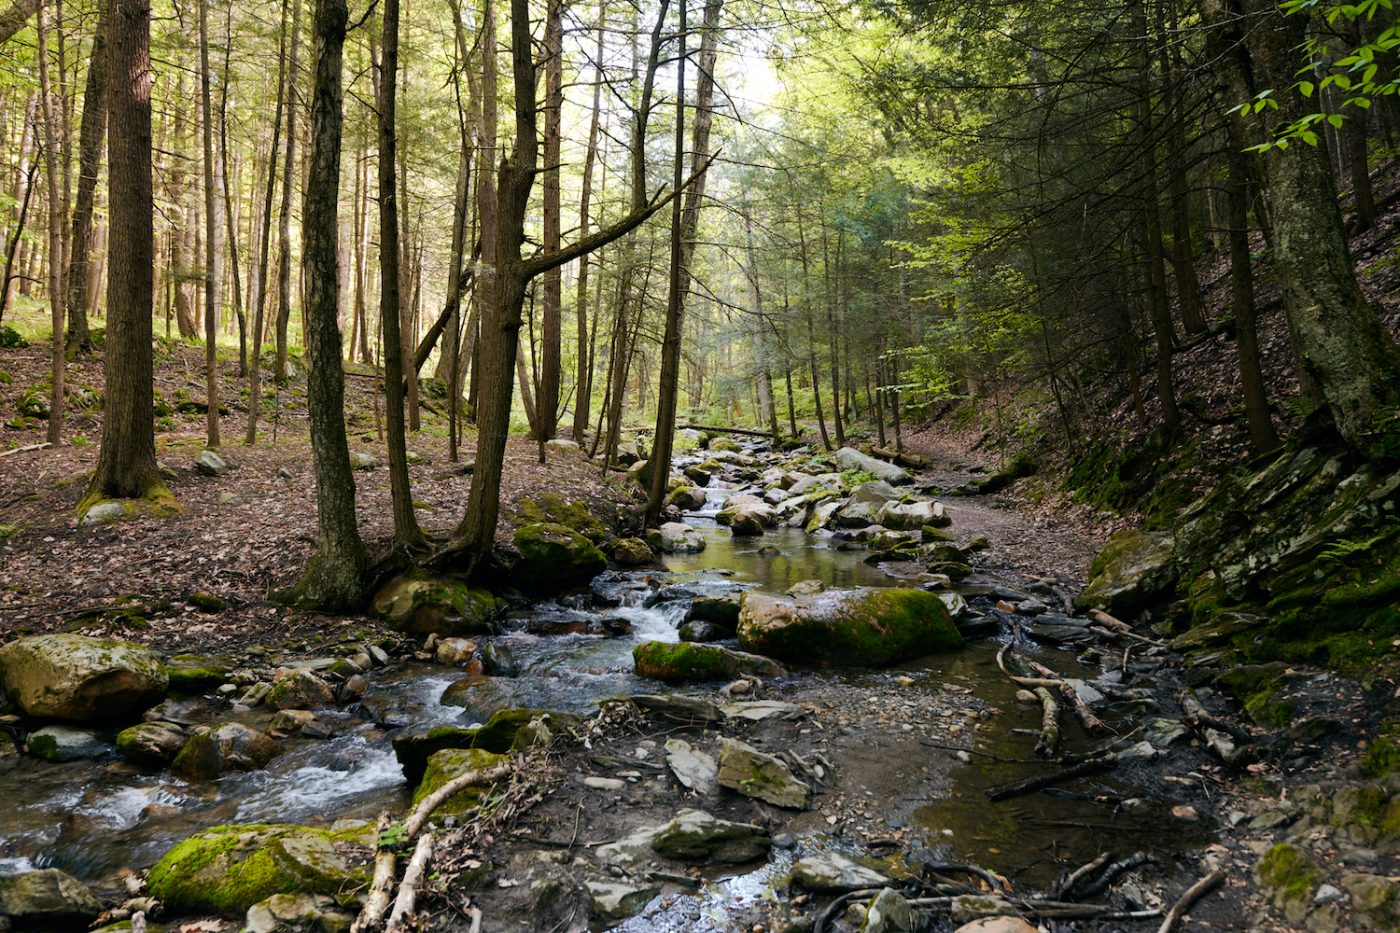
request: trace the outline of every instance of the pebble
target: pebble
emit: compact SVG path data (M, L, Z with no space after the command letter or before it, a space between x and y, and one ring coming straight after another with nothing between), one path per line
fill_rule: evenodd
M1197 822L1200 818L1200 813L1195 807L1188 805L1177 805L1172 808L1171 815L1175 818L1189 822Z
M1330 884L1323 884L1318 889L1314 897L1315 904L1325 904L1342 900L1347 896L1344 892L1335 886Z

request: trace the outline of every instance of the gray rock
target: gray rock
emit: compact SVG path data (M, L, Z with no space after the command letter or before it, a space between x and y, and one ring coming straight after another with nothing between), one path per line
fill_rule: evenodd
M600 920L615 922L627 919L642 911L650 901L660 894L660 886L655 884L638 885L615 882L590 881L586 883L590 912Z
M721 786L777 806L795 809L804 809L808 802L811 787L793 776L785 763L776 757L761 752L738 740L723 738L721 742L718 781Z
M101 903L88 887L64 872L56 869L43 869L0 878L0 917L17 922L21 929L32 927L82 929L102 911Z
M358 451L351 451L350 458L352 469L356 471L371 471L378 468L380 464L379 460L374 456L366 452Z
M912 476L905 470L893 464L863 454L853 448L844 447L835 452L834 459L844 470L859 470L871 474L892 485L906 485L912 483Z
M892 889L887 887L881 889L866 905L866 917L861 929L861 933L910 933L915 929L913 912L906 899Z
M274 710L323 708L334 705L334 693L329 685L325 681L309 670L298 670L276 682L266 696L265 701L268 707Z
M172 764L172 770L176 775L191 781L209 781L228 771L245 771L260 770L277 754L279 747L273 738L246 725L231 722L221 724L188 740Z
M703 811L687 809L677 814L676 818L655 830L651 838L652 849L667 858L700 863L716 862L731 864L740 864L757 860L765 856L772 843L766 830L754 825L723 820Z
M710 795L718 792L718 765L713 756L697 749L682 738L669 738L665 745L666 763L679 782L685 787L702 795Z
M87 730L53 724L31 733L28 739L28 747L31 754L49 761L62 762L103 757L113 750L100 734Z
M903 531L917 531L926 526L940 527L948 523L946 512L941 504L929 500L907 503L887 502L878 511L875 522L887 528Z
M660 550L666 553L695 553L705 550L705 539L697 529L683 523L675 522L670 522L662 525L659 530L660 534Z
M1090 567L1090 583L1075 601L1076 606L1083 608L1099 608L1120 616L1141 608L1162 594L1175 583L1174 540L1170 534L1158 534L1129 530L1114 534Z
M79 521L82 526L93 526L102 525L117 521L125 517L128 509L124 503L106 501L96 503L87 509Z
M163 767L171 761L184 745L186 738L184 731L177 724L161 721L141 723L124 730L116 735L116 748L121 755L138 764L149 767Z
M0 681L12 702L29 716L86 721L108 721L126 718L158 702L168 688L169 676L151 651L135 644L72 634L55 633L18 639L0 648Z
M480 654L484 672L490 676L503 677L513 677L518 675L521 670L520 664L509 645L502 642L489 642L481 648Z
M794 584L786 590L786 595L793 597L797 597L815 595L824 592L826 588L825 584L821 580L815 579L809 579L800 581Z
M1347 896L1341 889L1331 884L1322 884L1315 894L1313 899L1315 904L1326 904L1345 899Z
M889 884L891 880L880 873L859 864L847 857L835 852L827 851L800 860L793 866L791 877L794 882L815 893L829 893L838 894L865 888L880 888Z
M194 464L196 469L200 474L208 476L223 476L230 468L229 463L215 451L210 449L204 449L195 457Z
M244 933L292 933L296 931L316 931L320 933L348 929L354 918L336 909L335 901L328 897L305 894L277 894L250 907L246 914Z

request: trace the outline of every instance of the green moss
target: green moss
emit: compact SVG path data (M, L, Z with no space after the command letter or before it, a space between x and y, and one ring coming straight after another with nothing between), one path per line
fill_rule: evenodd
M1382 728L1382 734L1378 735L1369 745L1361 761L1361 771L1369 777L1382 778L1400 770L1400 723L1391 723Z
M737 672L727 652L715 646L691 642L667 643L653 641L637 645L633 651L634 664L639 675L674 684L721 680L735 676Z
M1230 669L1217 676L1216 684L1236 699L1255 722L1261 725L1283 728L1291 722L1296 712L1296 704L1292 701L1280 701L1277 696L1284 684L1281 665L1246 665Z
M606 525L594 515L588 503L582 500L569 500L551 492L536 497L522 500L517 510L520 524L537 524L542 523L562 525L598 544L608 541L612 536Z
M987 494L998 492L1020 479L1028 477L1036 473L1039 468L1038 463L1027 453L1023 452L1018 454L1000 470L974 484L977 492Z
M186 598L186 602L202 612L213 613L221 611L225 606L224 600L218 596L200 592L190 592Z
M741 648L771 657L819 664L880 666L925 655L961 649L965 643L942 600L933 593L911 588L872 588L837 597L821 596L798 602L790 610L781 599L771 605L767 596L754 601L749 594L744 595L739 634Z
M513 542L521 558L513 572L513 581L523 590L533 592L556 592L585 584L608 567L606 556L586 537L563 525L551 523L536 523L519 526L514 533Z
M479 749L445 749L430 756L422 779L414 792L413 801L414 806L451 780L468 771L489 768L507 760L506 756ZM474 786L466 789L450 798L440 806L437 812L446 815L463 816L477 809L482 803L486 787Z
M1297 847L1284 843L1273 846L1259 862L1258 871L1262 883L1278 892L1286 900L1306 901L1319 880L1319 874L1308 859Z

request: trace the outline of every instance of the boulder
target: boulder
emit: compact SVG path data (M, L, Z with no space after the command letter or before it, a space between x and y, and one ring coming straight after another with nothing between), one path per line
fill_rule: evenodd
M378 468L380 464L379 460L374 456L366 452L358 451L351 451L350 458L352 469L356 471L371 471Z
M671 684L693 683L721 680L731 680L742 675L769 677L783 676L785 672L781 665L767 658L714 645L691 642L669 643L651 641L639 645L632 651L638 676L661 680Z
M898 531L917 531L926 526L938 528L950 524L950 519L941 503L926 500L906 503L887 502L880 509L876 516L876 523L890 529Z
M337 896L348 890L366 888L371 878L365 864L374 840L371 827L334 831L287 824L224 825L201 831L175 845L149 870L148 888L170 914L214 914L243 919L251 907L277 894L304 894Z
M813 508L810 516L803 527L810 534L827 527L833 520L836 513L846 504L846 500L833 498L829 498L817 504Z
M792 775L787 765L781 760L734 739L722 738L717 780L721 786L780 807L805 810L810 794L810 787Z
M437 663L443 665L456 665L465 663L471 660L477 651L476 642L470 639L459 637L450 637L439 640L434 649L434 656Z
M834 459L843 470L856 470L870 474L891 485L907 485L913 482L912 476L905 470L893 464L861 453L853 448L843 447L835 452Z
M706 543L702 534L692 526L678 522L671 522L660 525L659 534L659 549L665 553L697 553L705 549Z
M963 639L942 600L934 593L906 588L863 588L852 590L829 591L811 596L785 598L747 592L742 599L738 636L742 649L786 661L849 666L882 666L939 652L963 648Z
M480 771L491 768L508 760L506 756L481 749L444 749L429 756L423 776L414 792L413 801L414 806L448 782L470 771ZM489 784L474 783L442 803L436 812L444 815L465 816L479 807Z
M323 708L333 706L335 701L334 693L328 683L311 671L302 669L294 671L274 683L264 702L271 709L275 711L294 709L304 710Z
M480 674L469 674L451 683L443 692L439 701L444 706L460 707L466 711L467 720L485 721L498 710L510 705L508 688L492 677Z
M899 494L893 487L882 481L864 483L856 487L847 501L834 515L834 522L838 527L857 529L877 524L878 516L887 505L898 500Z
M271 736L240 723L230 722L218 725L189 739L172 762L172 770L176 775L190 781L209 781L228 771L250 771L263 769L279 752L279 745Z
M88 730L59 725L52 725L32 732L28 738L28 750L32 755L49 761L63 762L104 757L112 751L111 747L101 734Z
M734 514L729 521L731 533L736 537L751 537L763 535L764 521L760 513L754 509L745 509Z
M521 671L521 665L508 643L492 641L481 648L480 656L485 674L498 677L511 677L518 676Z
M488 591L475 588L456 578L434 576L424 571L416 570L391 579L376 592L371 602L371 611L387 620L391 627L407 634L471 635L486 631L498 611L497 601Z
M623 921L641 912L649 902L661 893L661 885L652 883L644 884L632 884L617 882L588 881L586 885L589 901L589 912L597 918L611 923Z
M734 633L732 629L726 629L715 623L704 621L689 621L684 623L676 630L681 642L708 643L722 641L732 637Z
M354 918L338 909L332 898L307 894L276 894L250 907L245 917L243 933L329 933L348 930Z
M1113 535L1090 566L1088 587L1074 600L1079 608L1099 608L1116 615L1128 615L1144 608L1157 598L1168 594L1176 581L1173 538L1170 534L1125 530Z
M707 487L711 481L712 477L711 472L701 465L693 465L685 467L682 471L683 475L692 483L698 487Z
M185 733L178 725L168 722L158 721L142 723L128 728L118 733L115 741L117 750L122 756L139 765L154 768L164 767L170 763L183 747L186 741Z
M703 509L708 500L705 492L696 486L679 486L667 498L667 504L672 505L684 511L693 511Z
M891 882L888 878L878 872L868 868L837 852L827 851L800 860L794 864L791 873L792 881L815 893L841 894L850 891L868 888L883 888Z
M11 701L29 716L84 721L116 721L132 717L159 701L168 687L169 677L155 656L145 648L130 643L71 634L58 633L22 638L0 648L0 681Z
M688 789L702 795L710 795L718 792L718 765L713 756L696 748L683 739L672 737L665 742L665 758L668 766L679 782Z
M208 476L220 476L226 473L230 468L229 464L216 451L209 449L204 449L195 457L194 464L198 473Z
M85 510L80 520L80 525L87 527L103 525L117 521L127 516L127 505L121 502L107 501L102 501L93 504Z
M679 812L675 818L655 831L651 838L651 846L659 855L677 860L698 863L742 864L764 858L772 845L767 831L756 825L727 821L700 810L686 809Z
M911 933L915 928L915 919L911 908L907 900L893 889L887 887L882 889L867 903L865 920L861 928L861 933Z
M522 590L535 593L555 593L586 584L607 568L607 558L597 546L585 536L563 525L552 523L532 523L517 527L512 540L521 558L512 571L512 581Z
M685 621L703 621L712 623L733 632L737 627L739 618L741 593L735 592L717 596L699 595L694 598L685 616Z
M624 538L612 543L612 561L620 567L627 568L649 565L655 561L655 556L650 548L644 540L637 538Z
M553 493L545 493L538 496L521 500L517 508L517 525L536 523L545 523L562 525L601 546L611 539L612 535L607 525L594 514L594 509L587 501L579 499L569 499Z
M44 869L0 877L0 926L9 929L9 920L22 929L85 929L102 911L101 903L88 887L59 869Z

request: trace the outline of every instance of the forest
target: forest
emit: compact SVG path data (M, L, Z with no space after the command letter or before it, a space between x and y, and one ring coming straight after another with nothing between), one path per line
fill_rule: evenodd
M1400 21L1390 0L1096 0L0 0L0 801L0 931L723 931L809 933L1400 929Z

